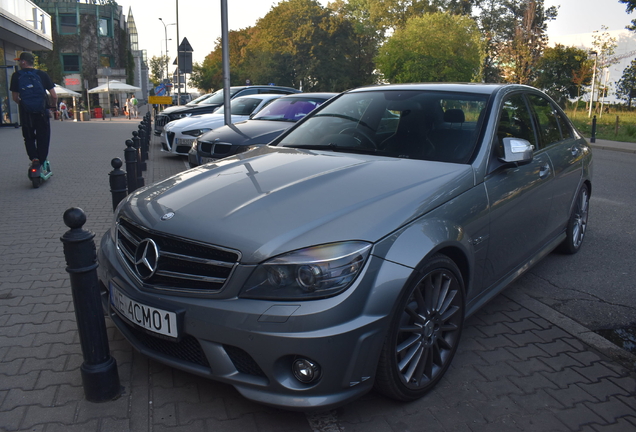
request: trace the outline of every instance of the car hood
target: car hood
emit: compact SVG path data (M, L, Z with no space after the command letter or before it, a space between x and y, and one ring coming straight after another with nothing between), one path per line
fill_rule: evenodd
M177 132L181 132L194 129L207 128L214 128L224 126L224 114L209 113L185 118L168 123L165 127L166 131ZM249 116L231 115L231 122L234 123L240 121L246 120Z
M295 124L295 122L287 121L263 120L247 120L236 123L231 126L226 125L204 134L199 137L199 141L206 141L210 142L218 140L219 142L228 143L235 145L247 145L266 144L268 143Z
M469 189L474 185L472 166L465 165L351 154L323 152L264 146L248 152L184 172L134 193L121 208L120 212L143 226L171 235L193 239L197 241L240 250L245 264L256 263L285 252L318 244L349 240L377 241L409 222ZM173 212L173 218L161 217Z

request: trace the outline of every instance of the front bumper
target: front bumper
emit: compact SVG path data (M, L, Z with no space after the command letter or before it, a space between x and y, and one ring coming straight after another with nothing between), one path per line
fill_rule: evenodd
M372 389L375 371L393 305L411 269L372 256L355 284L342 294L331 298L311 301L285 302L243 299L227 294L239 291L230 285L216 296L188 297L158 292L140 285L122 265L115 245L107 233L102 240L99 252L99 278L109 315L121 332L137 350L158 361L176 368L232 385L246 398L268 405L295 410L325 409L340 405L360 396ZM150 333L116 314L108 301L108 287L112 284L136 302L178 313L180 325L178 341ZM298 358L306 358L320 364L321 378L310 384L302 384L292 374L292 362ZM241 285L250 272L251 268L236 273L232 279Z

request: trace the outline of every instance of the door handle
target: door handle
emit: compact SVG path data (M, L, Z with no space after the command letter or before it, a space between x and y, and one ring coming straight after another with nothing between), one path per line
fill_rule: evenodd
M545 165L540 168L539 177L543 179L549 176L550 172L550 168L549 164L546 163Z

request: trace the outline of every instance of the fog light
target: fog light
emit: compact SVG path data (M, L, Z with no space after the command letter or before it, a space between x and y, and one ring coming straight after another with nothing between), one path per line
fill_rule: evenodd
M299 358L301 359L297 359L293 362L292 369L294 376L301 382L306 384L315 381L319 378L321 373L320 368L318 364L308 359Z

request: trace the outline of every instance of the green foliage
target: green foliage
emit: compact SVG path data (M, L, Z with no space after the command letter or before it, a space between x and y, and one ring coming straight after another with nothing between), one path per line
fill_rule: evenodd
M546 36L547 25L549 21L556 19L558 12L557 8L553 6L546 9L544 5L544 0L481 0L480 5L480 10L478 18L479 25L485 41L485 55L482 69L484 82L509 82L530 83L534 77L534 68L544 49L547 41Z
M621 79L617 82L616 87L616 96L620 99L629 101L629 105L631 106L631 100L630 93L634 90L636 90L636 59L633 59L628 67L624 69Z
M337 2L330 8L324 8L316 0L287 0L279 3L253 27L229 33L229 40L231 85L244 85L247 79L256 84L272 83L300 88L306 91L340 91L374 82L374 68L373 59L381 40L376 29L364 15L356 15L359 10L342 1ZM223 83L222 52L221 41L218 40L214 50L206 58L202 64L194 64L190 84L206 91L221 87Z
M477 25L471 18L443 13L434 13L410 19L403 29L398 29L380 49L376 60L376 64L386 80L393 83L418 82L474 82L479 75L483 52L483 45Z
M163 80L161 79L166 78L166 69L170 59L168 56L164 55L160 57L153 56L148 62L150 71L149 77L155 87L157 85Z
M627 5L626 8L627 13L632 13L636 7L636 0L619 0L620 3L623 3ZM636 31L636 19L632 21L632 25L627 27L629 30Z
M591 81L591 67L587 51L574 47L568 47L558 44L554 47L547 47L537 64L537 77L533 84L537 87L545 91L563 107L567 99L579 96L581 85L588 85ZM583 76L582 80L576 80L579 76Z

